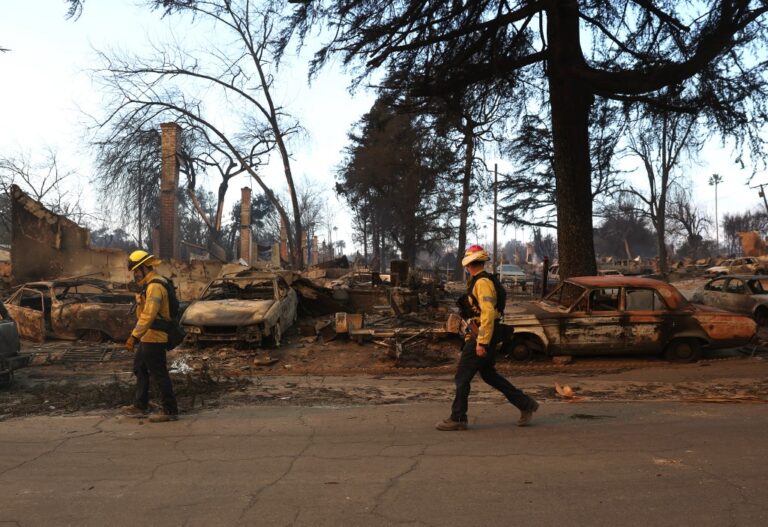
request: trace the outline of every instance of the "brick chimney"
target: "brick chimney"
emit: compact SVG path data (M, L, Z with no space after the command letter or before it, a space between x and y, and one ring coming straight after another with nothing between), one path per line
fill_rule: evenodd
M177 155L181 134L181 129L177 123L162 123L161 128L161 151L162 161L160 195L159 253L159 258L168 259L178 257L178 221L176 191L178 186L179 174L179 165Z
M252 241L251 218L251 189L248 187L243 187L241 192L240 235L240 258L244 260L249 266L252 264Z

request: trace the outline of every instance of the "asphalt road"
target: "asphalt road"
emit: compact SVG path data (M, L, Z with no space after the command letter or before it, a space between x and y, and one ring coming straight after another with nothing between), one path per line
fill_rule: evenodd
M544 402L531 428L513 426L518 414L506 403L484 403L471 405L471 429L466 432L437 432L432 425L447 414L447 403L428 402L377 406L338 407L245 406L191 414L176 423L153 424L107 415L11 419L0 423L0 525L374 525L453 525L728 526L768 525L768 480L765 461L768 456L768 414L764 404L606 403Z

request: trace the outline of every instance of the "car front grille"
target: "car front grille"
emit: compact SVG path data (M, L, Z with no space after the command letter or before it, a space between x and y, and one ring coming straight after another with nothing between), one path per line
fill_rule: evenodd
M203 334L218 335L235 335L237 331L237 328L233 326L203 326Z

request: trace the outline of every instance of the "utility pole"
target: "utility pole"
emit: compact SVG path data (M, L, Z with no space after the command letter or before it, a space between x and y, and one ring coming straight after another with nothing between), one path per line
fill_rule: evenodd
M718 191L717 193L718 184L723 182L723 177L718 174L713 174L709 180L709 185L715 187L715 207L716 211L715 215L716 225L716 249L719 253L719 229L718 206Z
M498 171L497 162L494 165L494 205L493 228L493 274L497 273L497 256L498 252L497 235L497 215L498 193Z
M758 194L758 195L763 199L766 210L767 215L768 213L768 201L765 194L764 187L768 185L768 184L760 184L758 185L752 186L749 188L759 188L760 190Z

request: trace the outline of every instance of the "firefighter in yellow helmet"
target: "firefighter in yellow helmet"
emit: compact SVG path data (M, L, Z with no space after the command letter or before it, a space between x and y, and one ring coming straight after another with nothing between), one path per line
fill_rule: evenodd
M134 351L134 373L137 379L135 396L133 404L122 408L122 414L141 418L147 414L149 405L149 386L150 376L157 384L161 393L163 410L149 416L150 422L159 422L172 421L178 419L178 408L167 366L166 354L168 340L167 325L171 318L167 280L156 272L155 267L162 261L144 250L135 250L128 256L128 270L132 272L134 281L142 288L137 298L137 313L138 321L126 343L126 348L130 351Z
M466 430L468 403L472 378L479 372L483 381L503 393L510 403L521 411L518 426L527 426L539 405L536 401L514 386L495 370L495 349L501 340L500 321L504 305L497 305L497 288L502 285L485 271L485 264L490 258L487 252L479 245L473 245L467 249L462 264L470 274L466 298L471 316L470 327L477 329L467 333L455 377L456 391L451 414L449 418L437 424L437 430L447 431Z

